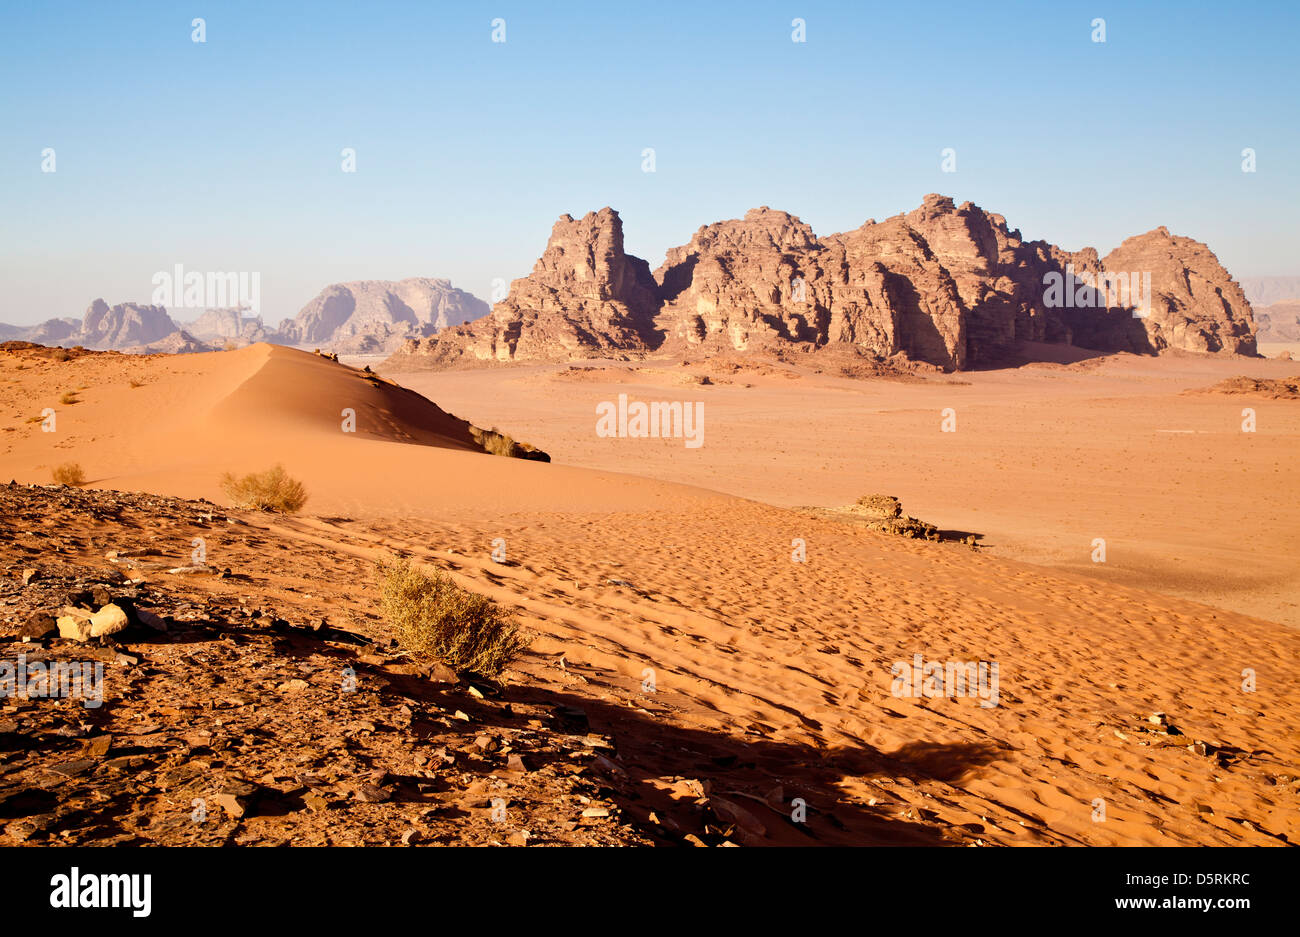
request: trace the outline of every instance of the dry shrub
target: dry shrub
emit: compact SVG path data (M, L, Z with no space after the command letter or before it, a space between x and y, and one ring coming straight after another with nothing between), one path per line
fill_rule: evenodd
M378 571L382 589L381 612L394 630L401 645L416 657L440 660L457 671L472 671L494 678L529 645L530 639L520 631L511 614L486 597L462 588L436 569L431 575L413 567L407 560L398 560L390 564L379 564Z
M53 469L52 476L55 483L75 487L81 486L86 480L84 471L78 463L64 463Z
M66 405L72 405L80 402L77 398L77 391L69 391L62 394L60 398L60 403Z
M294 513L301 509L308 497L302 483L289 477L279 464L262 473L252 473L239 478L228 472L223 474L221 481L223 489L236 506L280 513Z
M549 455L530 444L517 442L510 436L501 432L496 428L484 429L470 424L469 431L474 441L488 453L493 455L545 462L551 461Z

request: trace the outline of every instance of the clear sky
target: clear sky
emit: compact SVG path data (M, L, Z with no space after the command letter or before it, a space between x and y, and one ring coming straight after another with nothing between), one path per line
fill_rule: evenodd
M612 205L623 217L627 249L656 265L700 226L764 204L792 212L824 235L909 210L932 191L1003 214L1025 237L1102 250L1159 225L1208 243L1235 277L1300 274L1300 136L1297 2L890 2L411 2L2 2L0 21L0 321L21 324L82 313L92 299L149 302L154 272L173 269L261 273L263 316L278 324L333 281L441 276L487 300L493 279L526 275L556 219ZM206 43L192 42L192 18L206 20ZM1256 151L1257 172L1240 171L1245 147ZM956 173L943 173L941 151L956 150ZM356 173L342 172L344 147L356 150ZM41 172L44 149L55 149L55 173ZM806 21L806 42L792 42L794 18ZM492 42L493 20L506 20L505 43ZM1105 18L1106 42L1091 41L1097 17ZM641 171L647 147L655 149L655 173Z

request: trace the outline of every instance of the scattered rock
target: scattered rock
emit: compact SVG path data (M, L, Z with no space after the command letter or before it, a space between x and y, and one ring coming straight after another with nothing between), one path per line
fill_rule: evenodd
M129 620L124 610L116 604L107 604L91 617L90 624L90 636L97 637L111 635L123 631L129 624Z
M92 616L89 611L65 605L56 621L60 637L84 643L92 638Z
M375 804L389 801L392 796L391 792L372 783L366 782L357 787L354 794L355 798L361 802Z
M34 612L18 632L21 638L31 640L40 640L53 631L58 627L56 619L51 615L45 612Z

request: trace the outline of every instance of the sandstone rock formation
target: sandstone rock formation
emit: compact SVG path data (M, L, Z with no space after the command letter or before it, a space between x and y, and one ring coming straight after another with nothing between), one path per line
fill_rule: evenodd
M899 356L953 370L993 364L1011 357L1022 342L1065 342L1099 350L1153 353L1169 349L1254 354L1254 320L1244 294L1205 245L1160 228L1126 241L1102 260L1092 248L1070 253L1043 241L1027 241L999 215L935 194L911 212L819 239L798 217L764 207L699 229L688 244L668 251L663 265L650 279L643 261L623 253L621 221L609 207L577 221L563 215L531 276L514 281L509 295L491 315L428 340L409 341L389 361L394 366L446 366L464 362L569 359L660 351L687 355L797 347L812 350L854 348L883 359ZM1142 297L1146 274L1150 275L1150 310Z
M391 351L407 338L428 337L443 329L481 317L489 311L488 305L471 294L456 288L446 279L410 278L399 281L358 281L328 286L301 310L295 319L282 321L278 335L271 339L288 344L316 345L347 353Z
M72 318L53 318L29 329L23 331L22 338L39 344L50 345L57 345L65 343L72 336L79 332L81 325L79 320Z
M244 310L232 308L206 309L198 318L184 325L183 331L196 339L222 348L228 343L241 346L262 341L274 341L278 336L273 332L267 330L261 316L247 316Z
M179 329L164 307L131 303L118 304L111 307L102 299L96 299L87 310L78 333L67 339L90 348L107 349L148 344L162 339Z
M459 361L563 360L629 351L644 352L653 347L652 318L658 306L657 285L646 262L624 253L622 225L617 212L607 207L577 220L566 214L555 223L546 248L529 276L513 281L509 295L486 316L467 325L452 328L429 340L409 340L392 360L399 362L418 355L420 361L447 364Z
M178 330L157 341L139 345L127 346L117 349L126 353L137 354L185 354L215 351L219 347L201 341L186 331Z
M1127 239L1102 260L1105 271L1151 272L1151 315L1142 321L1151 347L1157 351L1173 348L1202 352L1256 353L1255 325L1252 310L1239 284L1229 276L1206 245L1188 238L1173 235L1163 226L1145 234Z

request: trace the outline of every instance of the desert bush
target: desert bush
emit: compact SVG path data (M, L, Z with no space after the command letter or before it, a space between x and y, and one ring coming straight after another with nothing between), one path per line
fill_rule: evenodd
M78 463L65 463L53 468L52 476L55 483L75 487L81 486L86 480L84 471Z
M262 473L251 473L242 477L238 477L229 472L223 474L221 482L224 491L238 507L250 508L281 513L294 513L301 509L307 500L307 493L302 483L288 476L279 464Z
M472 671L491 677L496 676L531 643L517 626L511 614L486 597L462 588L436 569L427 575L404 559L378 565L378 572L382 590L381 612L393 628L400 644L416 657L440 660L457 671Z
M550 461L549 455L531 444L517 442L510 436L499 431L496 427L485 429L471 425L468 429L473 440L488 453L493 455L546 462Z
M128 381L130 388L135 389L144 386L145 382L136 379L132 379Z
M72 405L80 402L77 398L77 391L69 391L62 394L59 400L60 403L66 405Z

